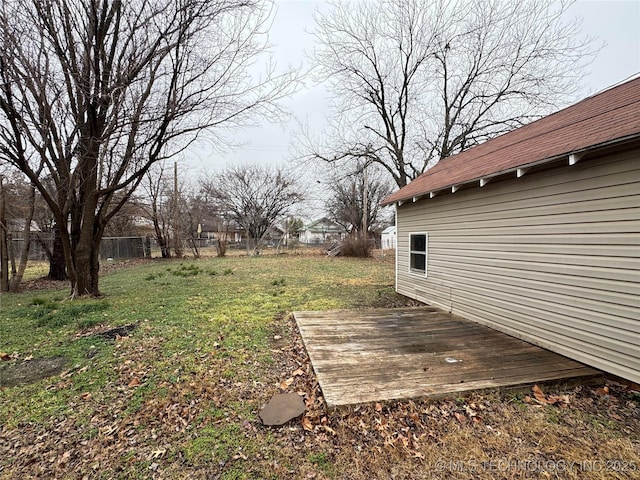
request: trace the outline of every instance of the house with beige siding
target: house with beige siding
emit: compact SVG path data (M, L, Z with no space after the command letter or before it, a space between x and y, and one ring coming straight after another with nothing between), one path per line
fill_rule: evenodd
M636 78L539 120L446 159L382 202L395 205L397 230L396 289L400 293L499 330L623 378L640 383L640 78Z

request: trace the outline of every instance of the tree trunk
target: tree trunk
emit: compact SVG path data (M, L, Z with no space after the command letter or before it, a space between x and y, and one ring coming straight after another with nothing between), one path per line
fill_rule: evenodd
M53 248L49 257L49 269L48 278L52 280L67 280L68 278L64 253L63 241L59 230L56 225L54 236Z
M87 166L84 176L88 185L84 202L80 207L82 220L75 250L71 256L75 273L71 278L73 297L83 296L87 295L96 297L101 295L98 288L99 276L99 248L104 228L100 224L100 219L96 217L97 205L97 192L95 187L97 183L95 171ZM96 161L87 161L86 165L95 165Z
M162 258L171 258L171 254L169 245L167 240L159 224L158 220L157 215L154 214L153 218L153 222L156 240L161 251Z
M0 176L0 292L8 292L9 288L8 266L9 262L7 235L6 213L5 202L5 196L2 176Z
M147 258L151 258L151 240L149 235L147 235L146 237L145 235L144 248L144 257Z
M83 296L87 295L96 297L100 295L98 284L99 280L99 249L101 237L95 236L88 239L82 238L76 250L76 256L75 260L76 266L76 276L74 284L72 286L72 296Z
M15 268L9 285L9 291L13 293L18 292L28 262L31 240L31 225L35 211L35 207L36 191L35 186L31 185L30 189L29 206L29 210L25 223L23 233L23 245L21 250L19 264L16 272Z
M177 259L178 258L182 258L184 253L183 250L182 239L178 229L174 229L173 243L174 245L174 253Z

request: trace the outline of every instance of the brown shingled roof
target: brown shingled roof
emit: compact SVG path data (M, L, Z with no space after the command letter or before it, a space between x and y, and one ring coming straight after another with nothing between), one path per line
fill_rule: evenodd
M405 200L484 178L508 171L575 153L618 140L640 135L640 76L620 85L588 98L562 110L441 161L435 166L384 200L383 205Z

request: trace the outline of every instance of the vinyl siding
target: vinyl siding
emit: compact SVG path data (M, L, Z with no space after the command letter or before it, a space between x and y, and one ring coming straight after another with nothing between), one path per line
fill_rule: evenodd
M397 292L492 327L627 379L640 383L640 149L604 157L584 160L573 166L566 165L516 178L498 180L483 187L474 187L402 205L397 209ZM429 232L427 279L410 273L408 261L409 232Z

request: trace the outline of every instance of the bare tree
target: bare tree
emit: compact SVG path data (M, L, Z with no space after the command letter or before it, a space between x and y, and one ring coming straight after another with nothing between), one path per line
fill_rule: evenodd
M19 254L19 260L16 265L15 252L12 245L10 246L12 269L12 273L9 285L9 292L15 293L19 291L26 268L28 263L31 244L31 236L32 222L35 214L36 194L36 188L32 185L24 185L23 191L21 196L23 201L19 203L23 206L23 214L21 219L23 223L21 248Z
M385 176L378 170L371 166L367 167L362 166L352 173L336 179L329 187L330 195L325 206L329 218L343 227L351 233L364 233L366 237L367 233L376 228L382 219L382 212L380 208L381 201L392 192L391 185Z
M326 82L334 95L334 121L323 143L308 139L306 157L333 162L358 159L376 163L385 169L400 188L441 159L541 116L569 101L579 88L585 64L593 58L592 40L579 37L579 21L565 22L563 16L571 2L547 0L438 0L431 2L416 0L378 0L374 1L333 2L331 8L316 16L318 47L313 56L319 79Z
M146 194L146 198L142 203L146 218L150 219L153 225L155 241L160 249L162 258L171 258L170 223L170 200L166 199L168 190L167 181L164 174L165 170L164 162L160 162L146 173L143 185L143 189Z
M211 221L216 218L217 212L216 208L208 202L204 194L191 182L182 182L180 187L176 192L175 188L172 193L175 197L172 202L176 211L172 216L172 225L174 232L178 232L179 236L185 246L189 248L194 258L200 258L200 239L201 228L207 219Z
M197 232L199 223L212 214L205 201L189 181L187 176L178 179L175 168L172 175L167 169L164 162L160 162L147 172L145 181L141 185L146 197L139 202L143 216L152 222L154 230L154 237L160 249L162 258L170 258L172 246L176 257L182 257L184 244L191 250L195 257L199 257Z
M261 79L249 74L249 68L266 47L262 40L270 10L259 0L112 0L6 0L0 9L0 155L28 176L52 210L62 242L73 295L98 295L99 245L107 224L129 199L153 164L184 149L203 132L244 123L257 114L278 115L277 100L290 93L295 74L289 72L277 77L271 68ZM34 166L43 161L46 167L40 176ZM54 189L47 189L42 178L51 178Z
M137 191L128 200L118 212L114 215L106 226L104 234L108 237L124 237L140 235L140 231L139 219L144 217L144 211L141 205L141 199ZM119 200L117 195L114 200Z
M279 222L285 220L290 208L303 200L303 195L297 190L296 183L292 176L285 173L281 170L273 170L256 166L240 166L230 168L215 177L202 180L202 190L211 200L217 203L219 210L227 212L229 217L244 228L248 237L247 248L256 251L265 235L272 228Z
M0 193L4 206L0 206L0 231L3 238L0 242L4 246L7 257L1 268L6 269L8 282L6 286L0 287L0 291L18 292L28 263L32 237L32 225L35 213L37 194L34 186L25 181L24 176L13 170L6 175L0 174Z

